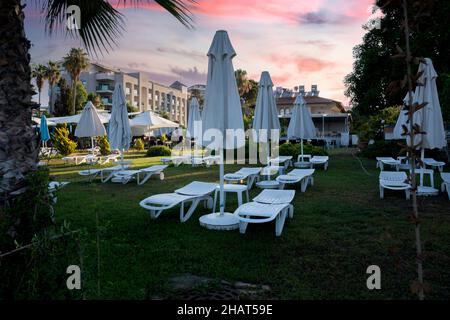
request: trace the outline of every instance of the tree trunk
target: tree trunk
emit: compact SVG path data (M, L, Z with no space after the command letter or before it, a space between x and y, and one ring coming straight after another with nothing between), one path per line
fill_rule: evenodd
M54 85L53 85L49 83L50 88L49 105L48 110L49 114L53 115L53 108L54 110L53 101L53 95Z
M73 81L73 87L72 96L73 94L72 100L72 104L71 115L75 115L76 111L76 91L77 81L75 78Z
M20 0L0 0L0 39L4 39L0 43L0 72L1 76L0 89L0 203L11 196L24 191L25 183L25 175L36 168L38 157L38 140L33 131L31 119L32 113L32 108L36 108L36 104L32 102L33 91L31 85L30 57L29 53L30 43L26 38L24 28L24 15Z

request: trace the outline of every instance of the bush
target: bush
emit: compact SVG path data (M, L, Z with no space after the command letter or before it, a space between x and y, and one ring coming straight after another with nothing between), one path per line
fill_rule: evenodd
M97 143L100 149L100 154L103 156L109 155L111 152L109 143L105 135L102 137L97 137Z
M295 161L298 157L301 153L301 144L297 144L285 143L279 147L279 155L282 156L292 156ZM321 147L317 147L309 144L304 144L303 148L304 152L302 153L314 156L327 156L328 152L322 148Z
M143 151L145 147L144 144L143 140L139 138L137 139L136 140L134 144L134 149L139 151Z
M153 146L149 148L147 152L147 156L152 157L158 157L167 156L171 156L171 151L168 147L164 146Z
M74 152L77 146L77 143L73 141L69 138L69 132L65 123L64 125L60 127L55 129L55 133L53 134L52 135L53 141L53 145L58 152L62 155L65 156L69 155Z
M360 154L364 157L374 159L377 157L392 157L396 158L396 157L400 156L401 146L399 145L399 141L391 140L393 141L387 141L382 140L376 141L372 144L363 149Z

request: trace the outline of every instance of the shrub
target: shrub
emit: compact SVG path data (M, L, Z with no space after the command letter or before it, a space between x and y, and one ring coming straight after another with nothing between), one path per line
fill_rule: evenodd
M55 129L55 133L51 135L53 139L53 144L55 148L61 155L65 156L69 155L74 152L77 146L77 143L73 141L69 138L69 132L66 125L65 123L64 125L60 127Z
M152 157L170 156L171 155L171 151L168 147L164 146L151 146L147 151L147 156Z
M100 149L100 154L104 156L109 155L111 152L109 143L106 137L107 136L102 136L104 137L97 137L97 143Z
M282 156L292 156L295 161L301 153L301 145L297 144L285 143L279 147L279 155ZM314 156L324 156L328 155L328 152L322 148L321 147L317 147L309 144L304 144L303 149L303 153L306 154Z
M401 148L398 141L393 140L389 141L379 140L381 141L376 141L372 144L363 149L360 154L364 157L373 159L380 156L387 157L392 157L397 158L400 154Z
M145 147L144 144L143 140L139 138L137 139L136 140L134 144L134 149L135 149L139 151L143 151Z

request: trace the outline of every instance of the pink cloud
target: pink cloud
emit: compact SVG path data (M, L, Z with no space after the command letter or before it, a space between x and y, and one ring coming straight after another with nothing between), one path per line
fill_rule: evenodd
M334 63L332 62L315 58L301 57L300 57L296 59L296 65L298 69L298 71L303 73L305 72L312 73L321 71L327 68L333 67Z

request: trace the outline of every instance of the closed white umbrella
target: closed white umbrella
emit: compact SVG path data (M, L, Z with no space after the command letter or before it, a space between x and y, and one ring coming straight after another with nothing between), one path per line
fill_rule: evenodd
M186 138L191 139L193 139L200 142L202 135L201 121L202 121L200 112L199 108L199 104L197 98L193 97L190 102L189 108L188 125L187 124Z
M221 133L225 141L219 144L223 148L234 149L236 145L234 137L231 140L229 129L242 130L242 133L244 128L242 112L239 95L233 68L232 60L236 55L228 36L227 32L222 30L216 32L211 46L208 52L208 65L207 84L205 96L205 105L202 114L203 127L205 134L203 139L207 138L206 132L210 129L214 129ZM224 169L223 152L221 152L220 169L220 212L202 216L199 221L201 225L210 229L229 230L238 228L239 224L238 218L233 214L224 212ZM202 141L205 145L211 141ZM239 145L245 141L237 141Z
M316 130L309 110L306 106L306 103L303 97L300 95L295 99L294 107L290 121L288 129L288 139L295 138L301 138L301 154L303 157L303 139L310 139L314 138L316 134Z
M418 82L424 85L417 87L413 100L419 104L428 103L421 111L421 119L418 123L426 134L421 135L422 160L424 157L424 149L432 149L436 148L440 149L446 147L446 138L442 115L442 113L436 84L437 74L433 66L432 60L428 58L425 58L426 63L421 63L419 67L419 73L422 73L418 81Z
M280 125L278 115L277 108L273 91L273 83L270 76L269 72L263 71L261 75L256 103L255 110L255 114L252 126L254 130L254 139L260 142L267 142L267 136L261 135L261 130L267 130L267 134L271 130L280 130Z
M407 137L403 136L402 137L403 129L403 125L407 126L409 128L407 125L408 123L408 110L403 109L406 105L407 107L409 103L409 93L407 93L403 101L403 107L400 113L395 126L394 128L393 135L394 139L404 139ZM412 96L414 97L414 92L412 92ZM417 120L417 115L415 115L415 119Z
M106 132L105 128L99 116L95 107L90 100L88 101L81 115L76 128L75 132L75 136L80 137L90 137L92 146L92 153L94 153L94 143L93 138L99 136L105 136Z
M121 150L121 157L123 163L124 151L129 149L131 143L132 135L131 129L129 121L126 103L125 95L121 84L117 83L114 90L112 100L112 106L111 115L109 123L109 127L108 137L110 145L112 149L117 149Z

